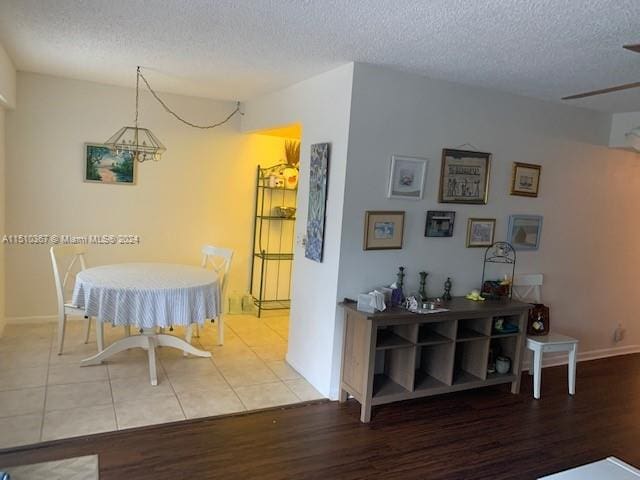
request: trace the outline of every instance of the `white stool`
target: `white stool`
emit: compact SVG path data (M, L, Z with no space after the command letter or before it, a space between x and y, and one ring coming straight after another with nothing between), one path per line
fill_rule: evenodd
M569 356L568 361L568 388L570 396L575 394L576 359L578 339L555 333L550 333L545 336L528 336L526 345L533 353L533 362L529 369L530 374L533 368L534 376L534 398L539 400L541 381L542 359L544 352L568 352Z

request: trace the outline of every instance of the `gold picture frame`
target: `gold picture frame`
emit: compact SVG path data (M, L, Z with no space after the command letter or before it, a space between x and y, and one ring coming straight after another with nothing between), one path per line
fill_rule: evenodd
M404 211L365 211L364 232L363 250L382 250L401 249L403 244L405 213Z
M494 242L496 219L484 218L469 218L468 221L467 227L466 248L481 248L491 246Z
M445 148L442 151L441 171L438 202L443 203L472 204L487 204L488 200L490 171L492 153Z
M513 166L511 190L511 195L531 197L537 197L539 193L539 185L541 173L541 165L531 164L526 163L514 162Z

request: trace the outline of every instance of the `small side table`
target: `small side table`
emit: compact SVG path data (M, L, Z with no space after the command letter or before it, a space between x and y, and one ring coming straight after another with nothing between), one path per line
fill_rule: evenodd
M533 354L533 361L529 371L533 369L534 381L534 398L539 400L540 396L542 362L543 352L568 352L568 388L570 396L575 394L576 359L578 340L574 338L555 333L550 333L545 336L528 336L526 343L528 349L532 350Z

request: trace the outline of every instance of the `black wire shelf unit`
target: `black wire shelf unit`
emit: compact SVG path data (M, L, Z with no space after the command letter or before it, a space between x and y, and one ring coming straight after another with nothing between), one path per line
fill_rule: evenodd
M251 265L250 290L259 318L266 310L282 310L290 308L292 265L294 256L295 224L295 213L297 188L287 188L283 186L274 186L273 177L278 177L283 169L287 167L286 163L267 168L257 167L256 188L256 199L254 220L253 251Z

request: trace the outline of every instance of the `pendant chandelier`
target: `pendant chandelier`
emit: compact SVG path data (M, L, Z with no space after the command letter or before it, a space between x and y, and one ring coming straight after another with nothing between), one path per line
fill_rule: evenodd
M243 115L240 111L240 102L237 102L236 108L227 118L220 122L210 125L198 125L187 121L182 118L173 111L168 106L151 87L149 83L141 72L141 67L137 66L135 117L134 126L125 126L121 128L111 137L105 142L105 146L117 154L124 152L131 152L134 160L141 163L150 160L158 161L166 149L157 137L152 133L150 129L139 127L138 123L139 115L139 105L140 79L142 79L150 93L162 106L165 110L183 123L191 127L201 129L211 129L222 125L228 122L231 118L237 114Z

